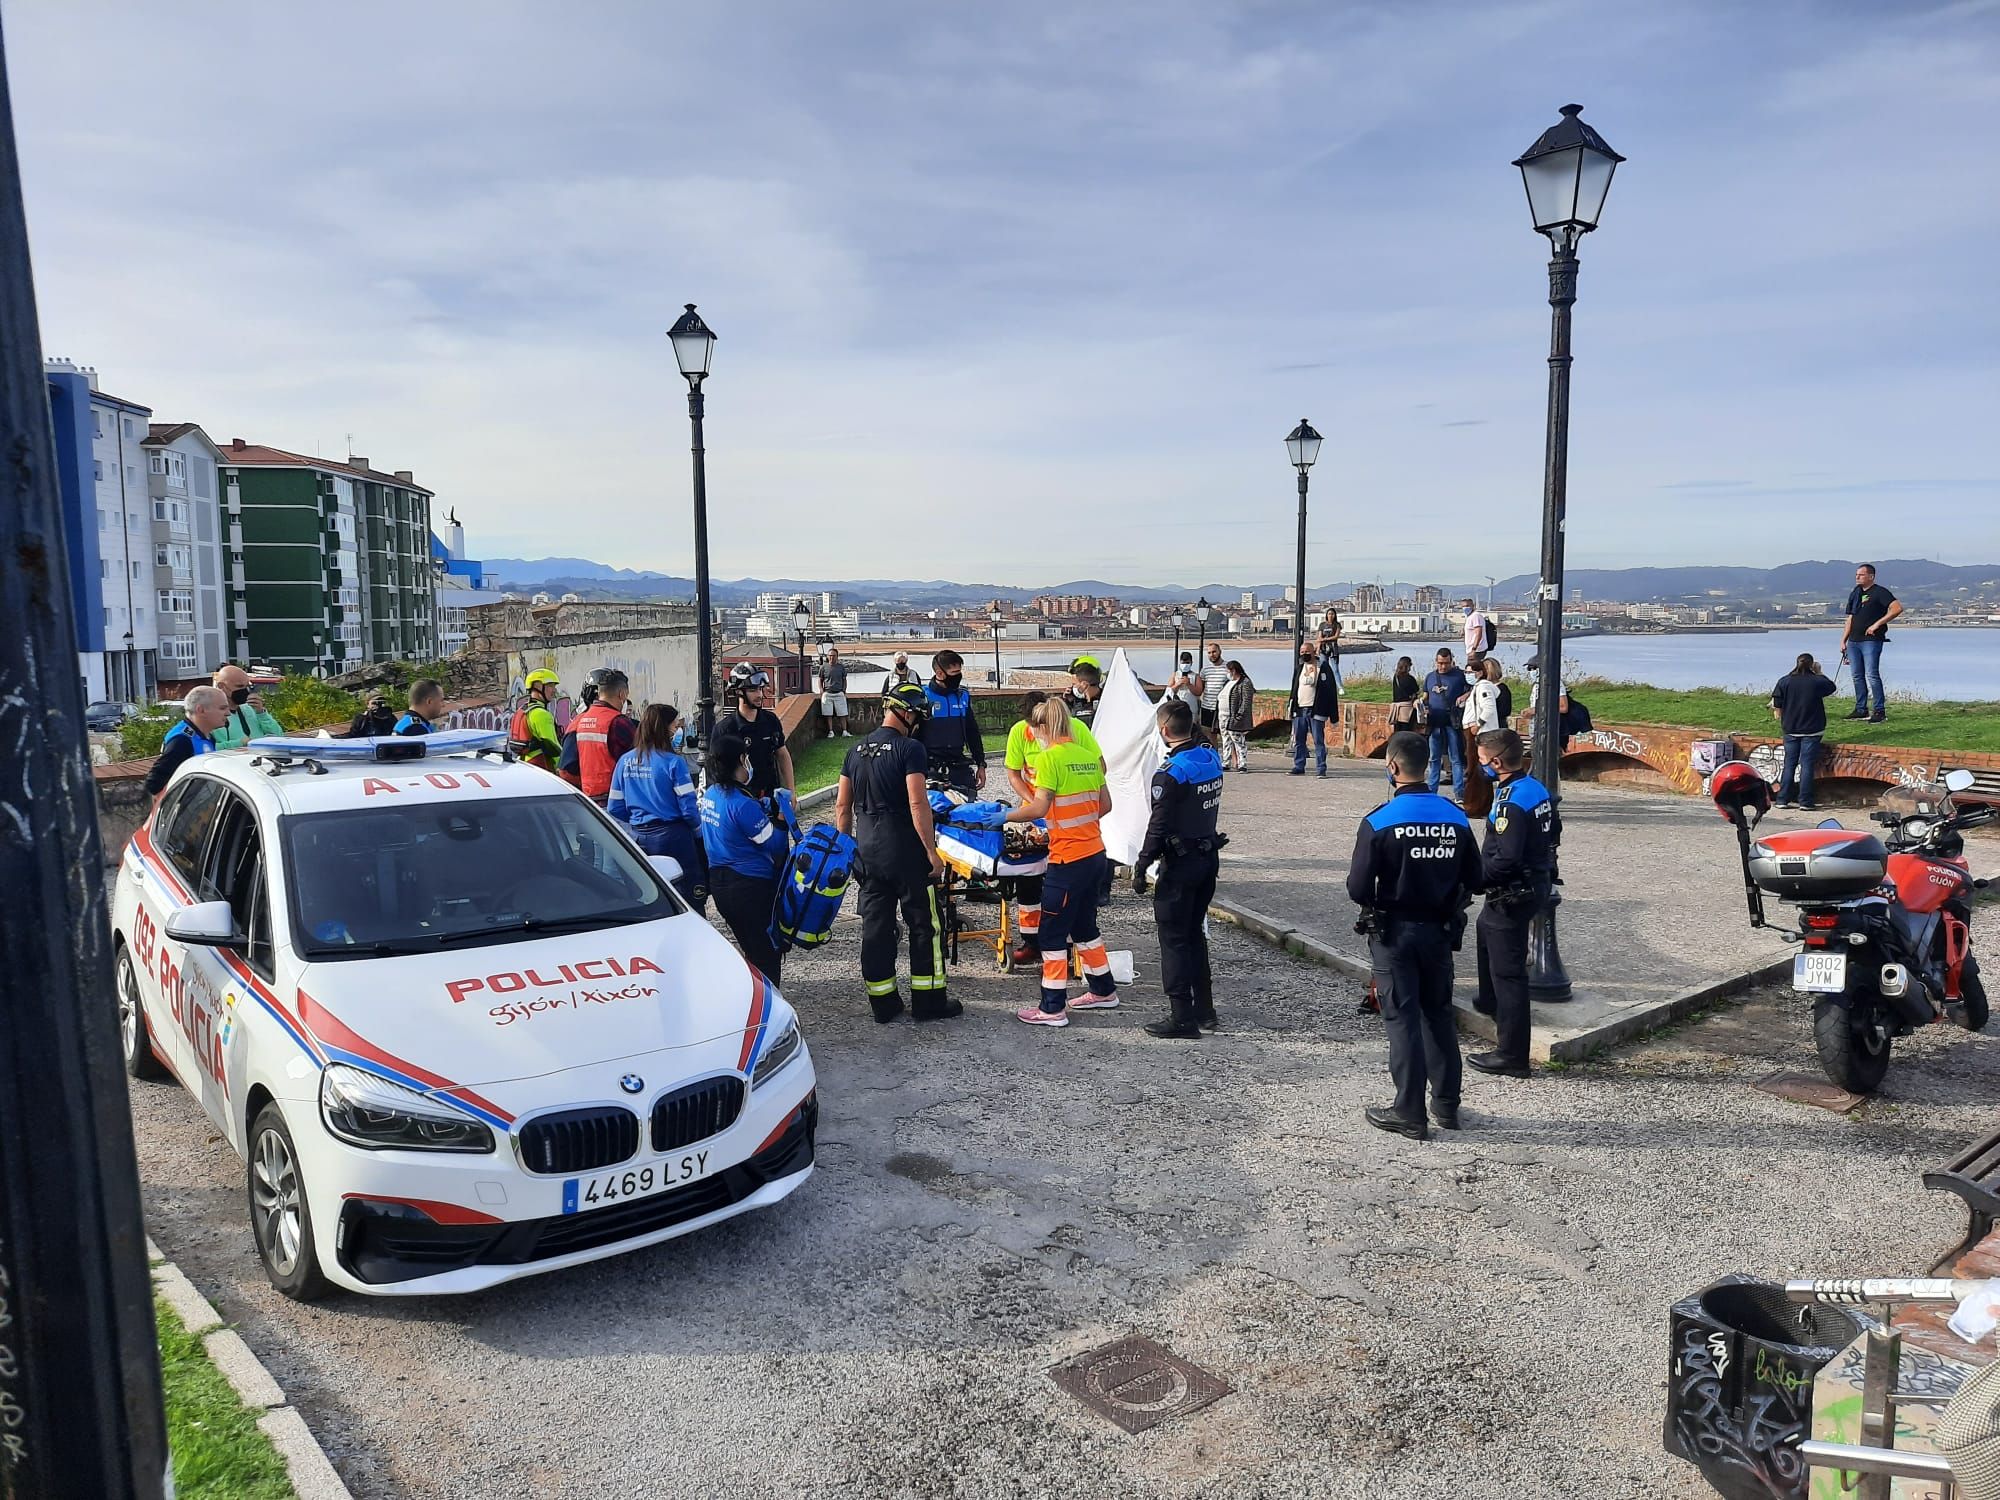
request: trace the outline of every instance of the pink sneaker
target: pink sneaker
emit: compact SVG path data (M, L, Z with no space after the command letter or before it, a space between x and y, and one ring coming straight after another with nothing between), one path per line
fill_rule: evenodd
M1087 992L1069 1002L1069 1009L1074 1010L1116 1009L1120 1006L1120 998L1115 991L1111 994L1102 997Z
M1019 1009L1017 1013L1017 1019L1027 1024L1060 1027L1068 1026L1067 1011L1051 1013L1044 1011L1038 1006Z

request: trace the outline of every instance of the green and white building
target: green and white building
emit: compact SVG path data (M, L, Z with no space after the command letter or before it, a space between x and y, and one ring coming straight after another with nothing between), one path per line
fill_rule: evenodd
M219 451L230 603L231 656L238 661L265 663L295 671L337 673L371 661L436 657L434 583L430 557L431 492L416 484L410 472L380 473L352 454L344 464L233 439Z

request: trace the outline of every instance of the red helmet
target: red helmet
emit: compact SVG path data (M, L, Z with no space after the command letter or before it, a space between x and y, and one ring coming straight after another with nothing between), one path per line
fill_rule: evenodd
M1709 793L1723 818L1733 823L1745 814L1752 825L1772 807L1771 785L1746 761L1731 761L1717 769L1710 780Z

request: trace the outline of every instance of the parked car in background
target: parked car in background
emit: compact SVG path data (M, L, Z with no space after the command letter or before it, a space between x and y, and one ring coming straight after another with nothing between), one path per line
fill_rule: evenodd
M139 712L137 706L131 703L115 701L101 701L88 704L84 712L86 727L93 732L116 732L126 720Z

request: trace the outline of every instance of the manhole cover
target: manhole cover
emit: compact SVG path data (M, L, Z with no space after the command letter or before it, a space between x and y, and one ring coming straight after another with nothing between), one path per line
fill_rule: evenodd
M1866 1100L1866 1096L1849 1092L1824 1079L1793 1073L1775 1073L1754 1085L1760 1090L1791 1101L1842 1113L1849 1113Z
M1060 1388L1131 1434L1141 1433L1173 1417L1204 1407L1232 1391L1225 1382L1180 1358L1151 1339L1134 1335L1111 1343L1054 1366L1050 1373Z

